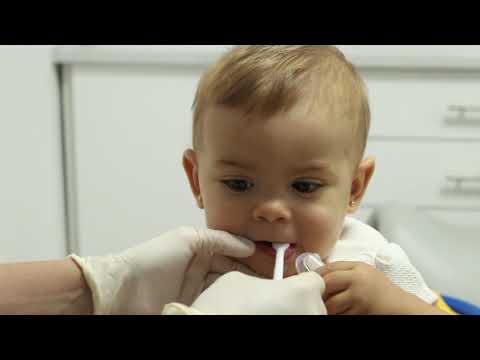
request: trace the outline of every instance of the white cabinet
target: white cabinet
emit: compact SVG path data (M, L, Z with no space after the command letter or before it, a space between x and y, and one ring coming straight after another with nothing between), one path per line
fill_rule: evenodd
M75 175L72 198L76 199L70 214L74 231L73 248L82 255L97 255L120 250L149 239L173 227L181 225L203 225L203 214L195 205L182 165L182 153L191 144L191 107L196 86L203 67L183 67L175 68L153 65L148 66L130 65L77 65L66 70L70 109L70 146Z
M415 206L448 223L466 225L480 225L480 61L477 67L465 68L461 66L447 68L446 64L432 69L402 68L380 69L370 68L361 70L368 86L372 115L370 136L365 155L375 155L377 167L364 200L364 205L370 209L386 202L397 202Z

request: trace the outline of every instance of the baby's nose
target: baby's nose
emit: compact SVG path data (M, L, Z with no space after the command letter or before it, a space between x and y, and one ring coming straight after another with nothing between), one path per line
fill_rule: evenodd
M256 221L266 221L272 223L277 222L284 223L288 222L291 218L291 212L287 205L283 201L277 200L269 200L261 203L256 206L253 212L253 216Z

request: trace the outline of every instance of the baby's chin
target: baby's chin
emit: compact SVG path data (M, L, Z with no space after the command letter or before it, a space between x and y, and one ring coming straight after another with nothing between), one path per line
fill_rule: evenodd
M239 259L235 259L239 262L246 265L258 275L263 278L273 279L274 263L274 259L270 257L265 256L257 253L252 256L247 258ZM288 276L298 275L295 267L295 258L292 258L285 262L284 267L284 277L290 277Z

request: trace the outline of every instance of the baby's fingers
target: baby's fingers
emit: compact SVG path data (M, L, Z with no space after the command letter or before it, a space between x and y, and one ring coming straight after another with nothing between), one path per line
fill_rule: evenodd
M328 299L334 295L340 292L347 290L351 286L352 282L352 275L350 271L336 271L331 273L326 274L323 278L325 282L326 289L323 295L323 299Z
M342 314L348 311L352 307L353 303L351 297L350 291L346 290L333 296L325 302L325 306L329 315L337 315Z
M345 271L352 270L357 264L356 262L346 261L336 261L338 262L333 262L326 265L322 267L317 271L322 277L329 273L337 271Z
M341 315L353 316L354 315L362 315L366 313L363 310L362 312L362 308L357 306L356 306L351 306L348 310L340 314Z

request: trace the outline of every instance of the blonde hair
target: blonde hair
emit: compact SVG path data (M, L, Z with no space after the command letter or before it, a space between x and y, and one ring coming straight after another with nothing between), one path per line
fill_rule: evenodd
M327 98L330 105L336 108L333 113L340 117L347 117L353 121L352 130L360 138L357 142L361 157L365 149L370 123L370 111L364 83L354 67L336 47L324 45L281 45L265 46L257 45L233 47L215 63L209 67L200 80L192 107L193 113L193 149L199 148L202 130L202 116L208 106L219 105L243 110L247 114L257 114L267 117L272 116L281 111L287 111L306 95L313 98L312 105Z

